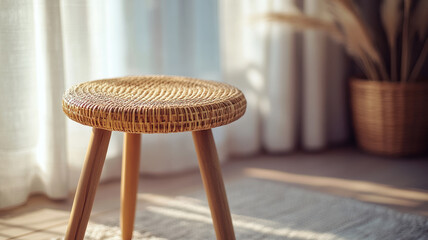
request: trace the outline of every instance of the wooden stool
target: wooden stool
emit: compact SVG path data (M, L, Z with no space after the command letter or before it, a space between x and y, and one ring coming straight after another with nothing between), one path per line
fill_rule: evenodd
M182 77L170 76L139 76L100 80L88 82L77 85L66 91L63 97L63 110L69 118L79 123L94 127L76 193L65 239L83 239L89 218L100 177L112 131L120 131L125 132L122 168L121 191L121 221L122 239L131 239L134 225L139 170L141 133L168 133L192 131L193 138L198 158L200 169L210 208L217 239L235 239L233 227L215 145L211 129L235 121L243 115L246 109L246 99L240 90L227 84Z

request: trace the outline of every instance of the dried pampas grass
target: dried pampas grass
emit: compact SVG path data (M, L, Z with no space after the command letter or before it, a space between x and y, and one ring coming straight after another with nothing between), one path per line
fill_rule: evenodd
M345 35L346 39L347 47L352 51L360 51L369 56L375 62L380 62L380 57L372 43L370 35L368 33L364 24L357 16L355 10L350 10L340 1L332 1L329 7L331 13L337 21Z
M386 33L390 51L391 69L391 80L395 82L397 79L397 50L396 52L397 47L396 45L398 36L402 23L402 11L400 6L404 0L386 0L382 3L380 11L382 23Z
M388 77L382 57L374 43L374 39L367 26L364 22L359 10L351 0L326 0L329 4L331 13L336 16L336 20L342 27L347 37L348 48L355 48L358 54L353 56L358 57L364 66L366 75L373 80L387 80Z
M408 72L408 68L410 56L409 47L409 22L410 10L412 2L412 0L404 0L404 13L403 30L402 35L403 33L402 42L402 51L401 72L401 81L405 81L407 80ZM423 0L421 1L425 1L427 0Z
M372 36L370 29L365 23L357 7L352 0L324 0L327 4L331 19L327 19L320 17L314 17L308 16L299 12L290 14L280 13L270 13L258 16L252 20L265 20L292 24L300 30L313 29L318 29L327 32L335 39L344 45L349 53L361 67L364 72L369 79L381 81L385 80L394 81L399 80L403 82L415 80L418 76L428 55L428 42L427 38L428 30L428 0L420 0L416 2L415 11L411 13L413 0L383 0L380 11L382 24L384 28L390 52L390 75L386 70L385 57L381 55L376 44L380 42L378 37ZM419 40L423 42L423 47L417 60L411 70L411 52L413 49L413 36L418 34ZM401 61L397 59L398 39L401 35ZM398 78L399 72L401 73L401 79ZM399 66L401 66L401 71L399 71Z
M428 1L426 0L421 0L416 4L415 9L413 14L412 21L413 25L412 26L413 34L417 33L419 40L423 41L426 39L426 35L428 30Z
M387 36L388 42L391 46L395 46L396 40L397 39L402 20L402 11L400 7L400 4L404 1L400 0L386 0L388 1L383 1L380 12L381 12L381 20Z
M363 70L370 79L376 80L380 80L380 75L376 65L382 65L380 55L374 46L370 35L364 23L359 16L358 10L354 7L350 10L348 1L340 0L329 1L329 9L334 18L340 26L345 37L345 45L348 51L357 61L361 66Z
M412 35L418 35L418 39L423 42L423 47L421 52L416 61L413 69L409 77L409 81L416 81L418 76L422 69L423 65L427 58L428 54L428 41L427 37L428 25L428 0L420 0L416 6L415 9L412 20L413 25L412 26Z

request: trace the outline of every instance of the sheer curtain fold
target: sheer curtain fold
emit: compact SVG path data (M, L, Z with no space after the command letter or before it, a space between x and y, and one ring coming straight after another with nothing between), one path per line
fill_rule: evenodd
M25 202L29 192L40 192L45 193L52 198L64 198L68 195L67 178L67 166L65 154L65 119L57 116L62 113L60 100L64 88L63 75L61 29L59 18L59 5L56 1L52 4L48 1L0 1L0 16L2 20L0 24L0 74L1 82L0 93L1 97L0 132L1 137L0 152L0 208L18 204Z
M264 148L270 152L278 152L291 151L297 149L298 123L299 118L298 109L300 92L299 75L299 62L297 61L300 48L298 44L299 36L296 35L291 26L286 26L279 24L268 24L269 30L267 33L268 43L265 55L267 69L266 70L266 89L263 95L266 104L261 106L261 112L264 117L262 126L264 131L263 140ZM271 2L270 11L289 13L293 13L296 9L293 3L289 1L276 0Z
M38 124L37 117L39 113L33 104L38 97L37 92L37 83L34 79L36 75L36 68L34 61L36 52L35 45L35 31L33 25L33 3L26 1L11 1L0 1L0 36L1 40L0 49L0 90L0 108L2 112L0 116L0 132L1 136L0 153L1 164L0 173L0 207L5 207L17 202L24 202L35 174L33 162L37 162L37 148Z
M67 182L68 173L66 159L66 132L62 130L65 129L65 119L57 116L62 116L61 103L57 100L61 98L64 84L63 46L61 32L60 9L59 2L46 1L38 1L34 3L34 11L35 43L36 53L35 57L36 73L33 81L36 81L38 88L32 90L38 93L37 101L32 102L37 106L39 114L37 118L39 123L37 163L38 176L42 181L38 184L42 185L40 191L44 192L49 196L53 198L61 198L66 197L68 193ZM37 185L31 188L38 189Z
M222 53L222 68L225 81L235 84L243 90L248 100L248 110L242 121L233 131L236 149L230 150L239 154L250 154L263 149L269 152L287 152L300 148L307 150L319 150L325 148L331 143L338 143L348 140L348 122L346 116L345 58L342 49L336 44L332 43L324 33L315 30L298 32L291 26L283 23L267 22L262 20L256 21L252 20L255 16L269 12L280 12L287 13L302 12L311 16L318 16L323 10L322 1L280 0L261 1L257 0L244 0L234 1L220 0L220 30Z
M327 91L327 74L326 70L328 65L327 56L327 37L325 33L315 30L309 30L304 32L303 37L303 55L302 94L302 146L309 150L316 150L324 148L328 143L326 129L327 120L326 116L327 112L326 97ZM319 16L323 6L323 1L317 1L305 0L303 10L306 15L314 17Z

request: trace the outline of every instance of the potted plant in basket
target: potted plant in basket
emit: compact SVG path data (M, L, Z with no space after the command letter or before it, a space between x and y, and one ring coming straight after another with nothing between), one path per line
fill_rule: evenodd
M357 6L350 0L325 0L326 12L319 17L308 16L298 12L290 14L284 13L269 13L256 18L292 24L301 30L308 29L317 29L325 31L334 39L343 44L348 53L359 66L366 78L351 78L350 83L351 103L354 127L358 143L364 150L378 154L403 156L419 154L428 151L428 79L422 77L421 73L428 54L428 0L383 0L380 6L380 18L384 32L374 35L364 20ZM380 49L381 44L386 44L388 50L386 54L382 55ZM382 33L386 38L386 42L382 43L381 38Z

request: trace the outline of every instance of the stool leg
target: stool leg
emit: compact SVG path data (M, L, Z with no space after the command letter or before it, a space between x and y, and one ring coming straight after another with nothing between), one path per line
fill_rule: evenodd
M75 197L65 238L67 240L81 240L84 238L85 232L87 226L93 203L97 187L101 174L106 155L111 134L111 131L94 128L93 129L83 168L80 177Z
M210 208L217 239L220 240L234 240L235 238L231 217L226 195L216 148L211 129L207 130L192 132L194 142L198 158L201 175L207 196Z
M139 174L140 153L141 135L139 134L125 133L124 138L124 150L122 162L121 189L121 215L120 222L122 233L122 240L128 240L132 239L132 235L133 231L135 215L137 195Z

